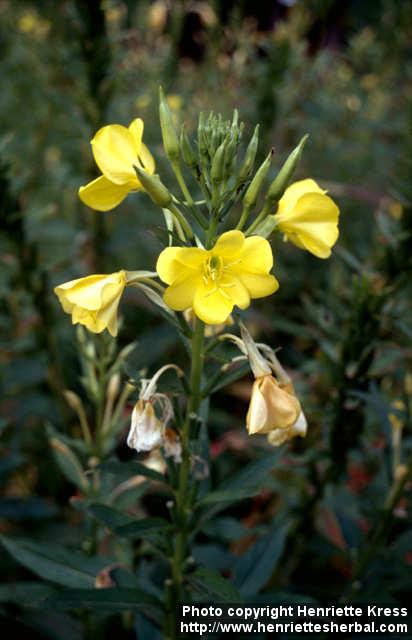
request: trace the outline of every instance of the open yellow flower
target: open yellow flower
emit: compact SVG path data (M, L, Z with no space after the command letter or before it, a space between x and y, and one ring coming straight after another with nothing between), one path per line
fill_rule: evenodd
M154 159L146 146L142 141L144 122L138 117L132 122L128 128L117 124L102 127L95 135L91 142L94 159L102 173L99 177L79 189L79 198L88 206L99 211L107 211L115 207L132 191L142 190L142 186L133 167L138 166L151 175L155 169Z
M94 275L70 281L58 286L54 290L65 312L72 314L72 324L80 323L94 333L101 333L106 327L112 336L116 336L118 331L117 322L117 311L119 302L127 282L125 270L122 270L109 275Z
M160 279L169 285L164 294L165 303L176 311L183 311L192 307L195 315L208 324L219 324L226 321L235 305L243 309L249 306L251 298L258 298L270 295L278 289L279 285L275 277L269 273L273 265L273 257L271 247L267 240L259 236L245 237L241 231L233 230L222 234L218 239L213 248L209 250L199 248L171 247L164 249L158 259L156 268Z
M274 217L278 229L285 235L285 239L292 241L295 245L308 251L320 258L326 258L330 256L332 247L338 239L339 232L338 227L339 209L332 199L326 195L326 191L322 190L314 180L306 179L294 183L287 188L279 202L278 209Z

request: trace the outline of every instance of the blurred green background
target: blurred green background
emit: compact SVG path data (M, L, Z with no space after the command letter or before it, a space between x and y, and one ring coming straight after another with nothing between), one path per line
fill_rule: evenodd
M310 134L297 177L314 177L334 198L341 208L341 236L330 260L324 262L282 241L274 242L279 293L254 305L245 317L257 336L281 350L282 363L291 368L309 423L309 436L285 451L277 473L261 496L226 514L246 526L264 526L282 511L294 521L282 561L271 577L271 592L304 594L318 600L340 598L362 576L363 595L384 601L407 602L411 586L412 527L408 480L389 515L384 511L384 496L390 494L399 464L408 465L411 449L410 419L412 391L411 357L412 177L411 139L412 123L412 3L408 0L326 0L255 2L244 1L44 0L36 2L0 0L0 125L0 241L1 477L0 531L9 535L25 535L41 541L56 540L80 548L83 539L82 518L68 503L76 489L63 478L49 449L45 427L49 423L62 433L76 434L76 419L61 394L65 388L81 393L75 331L53 295L54 285L84 275L121 269L153 269L161 245L155 228L162 224L157 211L143 194L130 196L115 211L104 214L89 211L77 197L78 188L97 175L89 143L99 126L110 123L128 124L135 116L144 118L145 138L164 181L175 186L163 160L157 110L157 86L163 85L176 118L192 133L199 111L215 110L228 118L237 107L249 137L256 122L261 124L260 158L273 146L277 168L305 132ZM123 324L117 348L137 339L138 346L124 368L123 377L180 357L175 335L144 297L133 292L122 306ZM244 423L250 382L249 377L218 393L210 424L216 479L242 466L258 443L247 438ZM82 637L76 626L71 634L55 636L40 615L21 613L19 598L11 599L6 584L0 592L1 620L44 637ZM235 540L210 530L202 552L205 563L226 573L234 556L249 548L250 536ZM354 560L383 514L386 521L361 576ZM1 560L6 582L35 578L9 556ZM117 455L127 457L124 432L118 443ZM156 496L144 508L156 512Z

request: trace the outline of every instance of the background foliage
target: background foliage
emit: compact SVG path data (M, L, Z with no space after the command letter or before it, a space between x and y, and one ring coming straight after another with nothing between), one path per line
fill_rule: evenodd
M341 3L330 0L299 2L206 2L45 0L41 2L0 1L1 78L0 234L1 482L0 518L5 550L1 560L0 612L2 624L12 625L19 637L67 639L109 637L113 628L121 638L152 638L165 574L152 550L167 517L165 490L155 460L138 471L125 444L130 406L121 413L106 458L101 493L90 501L90 462L81 446L79 420L62 392L69 388L81 397L92 426L100 403L87 385L87 349L97 350L101 367L96 376L120 371L123 381L183 356L173 334L142 295L129 293L118 344L104 337L91 341L77 334L53 297L53 285L91 272L152 268L161 243L150 227L157 212L146 198L130 197L111 214L96 214L86 209L77 198L78 187L96 175L88 141L101 124L144 118L146 140L166 181L157 114L157 86L163 84L175 115L192 131L199 110L229 114L237 106L250 134L255 121L262 125L261 157L273 146L278 166L304 133L310 132L298 177L314 176L335 197L341 207L341 238L327 263L280 243L275 248L280 292L253 307L246 317L256 336L281 349L282 363L291 368L310 425L307 439L281 449L276 460L267 457L265 440L248 438L244 425L251 380L247 377L218 391L209 420L212 466L208 490L228 492L208 499L211 505L192 547L197 568L190 579L194 598L206 600L323 601L360 599L407 604L409 596L412 531L410 499L412 382L411 247L412 211L410 139L412 124L411 1L389 0ZM134 341L138 343L114 366L119 350ZM135 516L155 519L143 532ZM118 490L133 473L136 483ZM111 591L94 587L117 586L116 598Z

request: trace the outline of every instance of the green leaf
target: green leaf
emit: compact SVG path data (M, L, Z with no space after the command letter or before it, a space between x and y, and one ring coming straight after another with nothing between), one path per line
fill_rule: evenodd
M187 578L189 584L194 592L198 594L202 600L210 600L214 602L241 602L242 598L239 592L231 582L224 578L217 572L209 569L199 568Z
M115 460L110 460L110 461L103 463L99 468L108 473L124 477L129 480L132 476L141 475L153 480L165 483L165 479L164 475L136 461L123 463Z
M126 514L114 508L101 503L92 503L87 506L87 511L100 522L110 529L114 529L130 523L134 523L134 519Z
M160 535L168 533L171 529L171 526L169 522L162 518L146 518L141 520L137 520L122 526L119 526L114 529L114 533L120 537L125 537L140 538L155 542L158 540Z
M23 539L13 539L1 536L0 540L9 553L21 564L44 579L68 587L93 587L96 575L112 561L110 559L94 558L56 545L33 542Z
M24 604L26 606L35 606L47 598L50 597L54 590L52 586L39 582L29 581L16 582L0 585L0 603L11 603L19 605Z
M80 462L77 456L69 447L69 446L60 439L53 435L49 440L55 459L60 469L65 477L82 491L87 494L89 488L89 484Z
M139 589L117 588L109 588L105 589L71 589L65 590L47 599L45 603L49 608L61 610L84 609L93 609L105 612L112 612L136 610L155 616L161 615L159 601L153 596Z
M229 502L254 496L260 492L268 475L275 465L280 455L279 450L271 455L263 457L251 463L245 468L224 482L214 491L204 496L199 503L202 506L222 502Z
M285 542L289 527L287 524L282 526L276 526L272 532L257 541L254 546L241 557L237 562L234 569L234 577L235 583L242 595L249 596L256 594L267 583L275 569L283 551Z

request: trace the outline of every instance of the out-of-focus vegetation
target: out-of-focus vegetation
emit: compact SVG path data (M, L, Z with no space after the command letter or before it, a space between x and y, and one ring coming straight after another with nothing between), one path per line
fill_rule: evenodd
M282 349L282 360L291 370L309 422L309 437L282 450L272 474L265 475L259 495L227 507L200 531L193 544L195 562L232 580L244 598L278 602L371 600L407 604L411 588L412 520L410 499L412 382L411 358L412 164L410 149L412 122L411 1L388 0L342 3L332 0L278 3L64 0L35 2L0 0L0 92L0 232L1 482L0 519L8 553L2 556L1 621L13 625L19 637L68 639L109 637L114 627L119 638L155 638L156 629L139 607L135 617L104 601L68 606L75 613L59 612L55 593L63 587L80 588L115 585L159 596L165 575L160 560L153 559L150 537L118 537L109 531L120 526L97 510L87 515L86 487L93 466L109 455L113 466L97 499L137 515L168 516L162 486L150 477L126 486L129 459L136 456L124 446L129 411L126 396L113 418L111 447L88 460L80 443L81 423L69 390L81 398L92 432L104 420L105 398L96 397L92 375L108 386L118 372L123 381L182 356L174 336L142 295L129 293L118 343L104 335L91 338L77 332L58 308L52 286L85 274L127 269L153 269L160 246L157 234L147 228L158 214L147 198L132 195L114 211L103 215L86 209L77 197L78 187L96 176L89 141L101 125L144 118L146 139L164 180L172 180L163 161L157 111L157 87L162 83L173 111L191 133L199 111L230 114L236 106L245 123L261 123L261 155L273 146L278 167L303 134L310 133L297 177L314 177L340 203L341 236L332 258L325 263L300 250L276 244L280 292L254 306L247 317L257 336ZM246 435L244 422L251 382L246 378L219 392L209 422L213 471L210 481L213 487L237 472L267 445ZM208 600L223 598L219 582L197 581L194 593ZM100 366L93 374L88 363L91 351L98 353ZM65 445L75 452L76 460L64 458Z

